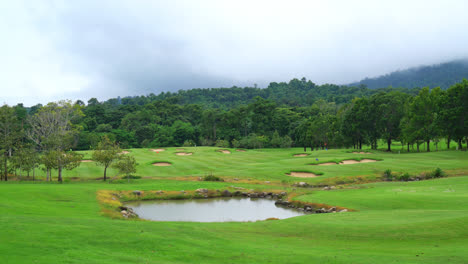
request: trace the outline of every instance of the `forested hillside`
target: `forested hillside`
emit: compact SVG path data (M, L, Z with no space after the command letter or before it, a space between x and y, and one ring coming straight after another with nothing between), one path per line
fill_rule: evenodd
M381 76L373 78L365 78L359 82L350 84L350 86L355 86L364 85L371 89L376 89L386 87L405 87L409 88L422 87L441 87L442 89L446 89L459 82L464 78L468 78L468 59L464 60L457 60L449 62L427 66L416 67L405 70L397 71Z

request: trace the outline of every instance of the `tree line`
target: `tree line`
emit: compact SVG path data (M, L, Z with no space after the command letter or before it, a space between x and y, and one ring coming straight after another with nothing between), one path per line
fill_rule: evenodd
M245 99L245 104L238 103L236 95L245 95L245 91L237 88L194 90L193 94L206 94L201 97L196 97L191 101L183 96L191 91L182 91L172 96L167 93L130 98L117 98L102 102L92 97L86 104L79 100L75 102L64 101L26 108L21 104L12 107L5 105L0 108L0 150L2 154L0 165L1 177L6 180L12 170L34 175L37 167L44 169L49 180L51 170L57 170L59 182L63 171L78 167L83 157L72 150L101 150L111 158L109 163L105 158L93 157L106 171L113 161L124 162L126 155L117 155L115 147L122 148L185 146L213 146L243 148L285 147L298 146L313 149L352 147L361 150L364 144L376 150L379 141L385 140L389 152L393 141L400 141L406 145L408 150L415 145L418 152L421 144L427 144L426 150L430 152L430 142L434 143L437 149L443 139L448 145L452 141L457 141L459 149L468 139L468 81L464 80L446 90L438 88L369 90L363 87L334 87L325 85L328 90L309 81L294 79L288 83L272 84L268 87L270 95L265 98L257 95L250 99ZM210 98L216 93L231 94L231 101L215 100L210 103L196 103ZM127 164L134 164L135 160L127 160Z

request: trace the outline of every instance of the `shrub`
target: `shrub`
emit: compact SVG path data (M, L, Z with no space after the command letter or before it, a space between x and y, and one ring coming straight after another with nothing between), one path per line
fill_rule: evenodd
M128 176L122 176L122 179L141 179L141 176L130 175Z
M229 141L225 140L217 140L215 144L216 147L227 148L231 147L229 145Z
M185 140L183 144L183 147L191 147L195 146L195 144L193 140Z
M240 141L236 140L238 139L233 139L231 143L233 148L239 148L240 146Z
M393 179L392 171L389 169L388 169L384 171L383 176L384 180L388 181L392 181Z
M409 174L410 173L404 173L398 177L398 180L403 181L409 181L411 177Z
M203 181L224 181L223 179L212 174L208 175L207 175L203 177Z
M441 169L440 168L436 168L431 174L432 178L439 178L444 177L446 176L445 172Z

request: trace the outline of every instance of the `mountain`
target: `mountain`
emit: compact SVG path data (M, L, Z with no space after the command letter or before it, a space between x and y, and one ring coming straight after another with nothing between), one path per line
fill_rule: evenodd
M459 82L464 78L468 79L468 59L463 59L427 66L421 66L393 72L388 74L373 78L366 78L358 82L349 84L349 86L357 86L364 85L371 89L383 88L391 86L394 87L403 87L407 88L424 87L428 86L432 88L440 86L442 89L446 89L452 85Z

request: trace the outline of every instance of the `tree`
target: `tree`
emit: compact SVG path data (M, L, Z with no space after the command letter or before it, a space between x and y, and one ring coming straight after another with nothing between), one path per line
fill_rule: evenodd
M106 175L107 169L119 156L119 152L120 154L121 150L119 146L115 141L111 141L107 136L103 136L98 144L97 148L94 151L92 155L93 160L99 165L104 167L104 181L106 181Z
M8 161L12 155L13 150L15 145L22 135L23 131L17 117L14 109L6 105L0 107L0 151L2 154L2 170L1 174L2 178L6 181L8 180Z
M133 156L129 155L120 155L119 159L118 160L113 166L115 168L119 171L119 173L126 175L129 181L131 173L136 173L136 167L138 164Z
M61 101L57 103L51 103L39 109L38 112L28 119L30 127L27 134L32 141L37 144L41 151L46 151L43 161L48 162L44 164L47 170L49 176L51 167L59 169L59 181L62 182L62 169L72 169L80 165L76 161L79 157L71 152L67 152L73 145L76 136L79 133L80 127L72 123L83 115L80 105L71 103L71 101ZM49 160L55 157L55 161Z

